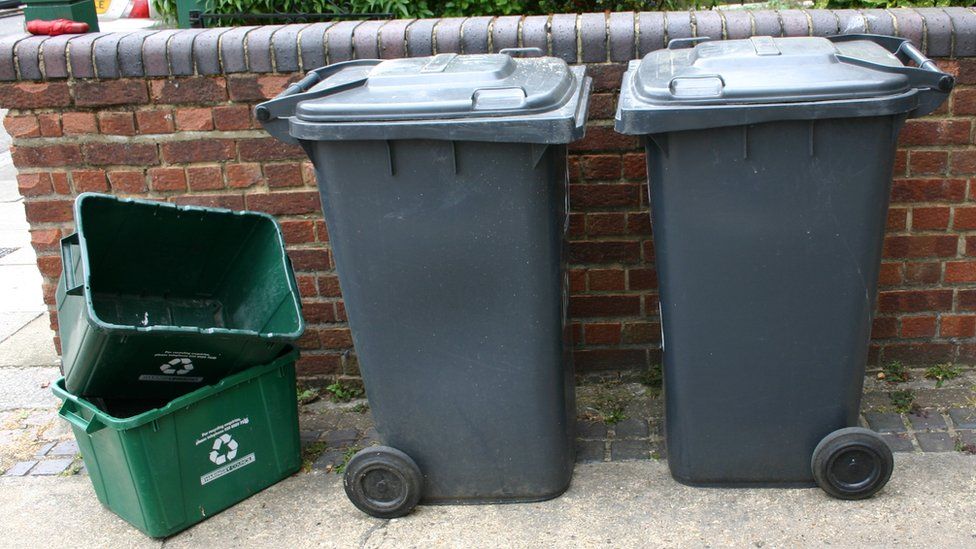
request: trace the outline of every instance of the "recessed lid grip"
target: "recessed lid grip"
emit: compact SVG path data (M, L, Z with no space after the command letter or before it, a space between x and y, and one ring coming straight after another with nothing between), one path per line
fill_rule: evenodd
M701 37L679 38L669 40L667 47L670 50L689 48L700 42L705 42L713 40L707 36L703 36Z

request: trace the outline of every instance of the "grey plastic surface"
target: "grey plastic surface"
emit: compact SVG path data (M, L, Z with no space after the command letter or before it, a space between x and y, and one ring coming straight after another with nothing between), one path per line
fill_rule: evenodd
M761 36L743 40L701 42L691 48L689 44L673 44L667 49L652 52L639 61L632 61L622 83L616 125L618 131L628 134L642 134L792 119L797 120L860 116L880 116L911 112L918 116L926 114L943 102L953 85L952 77L940 71L904 39L867 35L846 35L827 38L815 37L776 38ZM910 59L919 64L918 68L906 66Z
M857 424L897 138L905 118L919 114L918 95L946 96L929 88L891 88L891 80L865 73L865 78L880 85L877 97L848 100L841 94L820 102L778 102L773 92L762 105L708 104L698 115L673 118L668 108L681 112L686 105L631 103L630 120L638 127L661 129L645 136L656 262L659 279L666 406L666 438L671 472L678 481L695 485L812 485L811 454L822 438L833 431ZM769 82L765 67L748 50L732 48L747 60L725 59L740 72L731 82L748 82L750 70L757 72L756 81ZM809 91L784 74L776 86L788 100ZM937 82L940 75L929 68L917 71L932 73L914 82ZM823 83L809 73L804 79L822 93ZM847 83L844 90L868 89L857 83ZM872 101L884 105L879 111L865 110ZM632 82L635 65L623 81Z
M534 132L512 133L506 125L533 115L488 116L469 133L469 121L442 120L304 123L322 133L297 133L294 119L290 127L315 165L324 211L349 321L372 411L383 443L409 454L424 474L425 503L459 503L537 501L557 496L569 486L574 464L575 407L572 363L567 342L567 283L564 268L567 201L566 145L529 143ZM311 89L316 78L334 86L354 83L370 71L370 62L331 68L258 108L268 127L288 118L302 89ZM570 72L574 89L570 100L557 108L582 136L589 83L581 67ZM405 138L420 128L438 128L435 123L446 124L429 139ZM360 138L342 139L340 128L346 127ZM406 89L425 93L423 83ZM495 128L504 135L499 138L486 135ZM367 123L369 139L361 139Z
M310 73L307 83L256 107L256 115L270 133L283 140L406 139L418 138L508 142L564 144L580 138L583 133L586 106L591 86L584 67L570 67L562 60L550 57L514 58L507 54L486 54L470 55L443 54L430 57L390 60L363 60L329 66Z

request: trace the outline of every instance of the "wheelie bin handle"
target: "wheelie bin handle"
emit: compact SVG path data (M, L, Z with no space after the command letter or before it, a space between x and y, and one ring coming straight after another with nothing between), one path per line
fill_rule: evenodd
M516 55L521 55L525 56L529 55L540 56L544 55L540 47L511 47L502 49L497 53L511 56Z
M367 82L367 77L359 78L346 82L314 91L308 91L316 85L343 70L355 67L368 67L375 66L383 61L375 59L367 59L342 62L333 64L310 71L305 77L287 87L273 99L263 102L255 107L255 117L265 128L273 136L285 142L296 143L295 139L290 136L286 119L294 115L295 108L299 102L325 96L361 86Z
M953 76L940 70L934 62L928 58L906 38L868 34L847 34L827 37L831 42L843 42L861 40L869 41L882 46L904 63L912 60L918 67L902 66L898 67L876 63L862 59L838 54L837 59L847 63L868 67L874 70L903 74L908 77L911 85L919 90L919 105L911 116L922 116L933 111L943 103L947 94L954 88L955 80Z
M67 421L80 429L87 434L92 434L102 429L105 426L93 416L91 420L86 420L77 413L78 404L74 395L65 395L66 397L59 410L59 415Z

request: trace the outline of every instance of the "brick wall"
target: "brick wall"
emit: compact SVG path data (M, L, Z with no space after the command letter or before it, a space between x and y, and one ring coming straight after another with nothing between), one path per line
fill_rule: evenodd
M927 118L908 122L898 152L871 360L917 362L976 361L976 132L976 12L964 8L912 10L625 13L299 25L56 37L9 37L0 39L0 107L11 109L4 125L14 138L13 156L49 305L60 270L57 240L72 231L72 196L87 191L268 212L280 219L298 277L309 327L301 342L304 353L300 366L302 376L355 376L359 375L312 171L301 150L270 139L254 121L251 109L311 68L351 58L417 56L447 51L484 52L514 46L538 46L571 62L586 62L595 83L586 138L571 146L571 313L579 371L642 369L659 360L656 279L643 154L637 140L611 130L617 90L626 61L663 46L668 39L692 36L739 38L754 34L825 35L841 31L898 34L910 38L959 79L948 105Z

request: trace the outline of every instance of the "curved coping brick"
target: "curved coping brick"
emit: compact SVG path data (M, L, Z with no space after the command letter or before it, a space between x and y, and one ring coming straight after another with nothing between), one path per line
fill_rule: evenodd
M933 56L976 56L976 13L969 8L947 8L836 10L727 11L572 14L378 21L352 21L223 29L144 31L36 38L23 34L0 37L0 81L99 77L105 79L125 77L213 74L307 70L329 63L364 56L390 58L448 52L496 51L502 47L534 46L572 62L626 61L663 47L669 39L715 34L728 38L742 38L756 34L825 36L844 31L899 35L910 39Z

